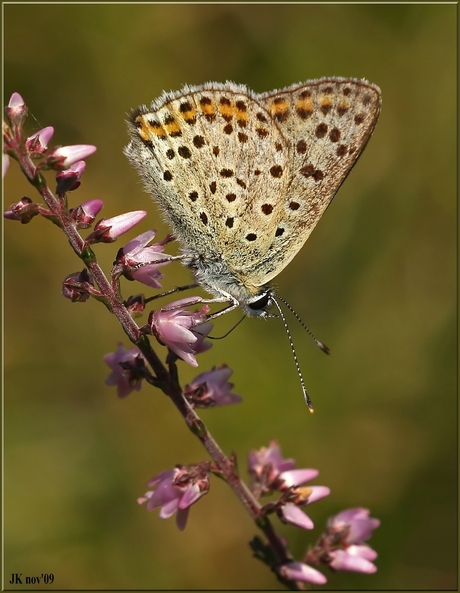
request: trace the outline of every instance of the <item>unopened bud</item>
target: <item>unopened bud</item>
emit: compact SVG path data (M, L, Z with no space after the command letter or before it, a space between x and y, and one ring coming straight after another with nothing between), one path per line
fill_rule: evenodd
M35 203L28 197L24 197L19 201L11 205L9 209L4 212L4 218L11 220L19 221L23 224L30 222L32 218L39 214L39 205Z
M84 302L89 299L90 294L89 287L94 285L93 284L92 280L86 268L81 271L70 275L64 280L62 290L62 295L66 298L70 299L73 302Z
M89 228L93 223L96 217L99 213L103 206L103 201L98 199L94 199L86 202L73 209L70 210L71 217L77 223L77 228L82 229Z
M95 225L93 233L88 236L86 240L87 245L100 242L108 243L113 242L121 235L132 229L135 226L146 216L147 212L145 211L132 211L107 219L102 219Z
M57 186L56 187L56 192L58 195L62 195L69 191L73 191L77 189L80 185L80 180L87 164L83 161L78 161L66 170L59 171L56 175Z
M71 145L57 148L51 152L48 158L48 165L60 170L68 169L73 164L88 157L96 151L96 147L92 145Z
M28 110L26 105L23 99L19 93L16 92L11 95L8 105L5 108L5 112L13 126L20 126L26 117Z
M49 142L54 134L54 129L52 126L48 126L26 139L25 146L27 150L31 156L38 156L43 155L46 151L48 147Z

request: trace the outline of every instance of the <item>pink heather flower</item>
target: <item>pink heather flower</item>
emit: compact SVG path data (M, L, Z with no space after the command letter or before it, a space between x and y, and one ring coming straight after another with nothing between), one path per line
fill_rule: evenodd
M251 476L252 490L257 497L277 491L284 493L279 501L274 505L274 509L282 521L305 529L311 529L315 526L312 521L299 507L308 505L329 495L330 491L328 487L320 486L303 487L303 484L317 477L319 472L315 469L294 469L295 461L291 459L282 459L281 450L276 441L272 441L268 448L262 448L258 451L251 451L249 457L249 472Z
M80 180L87 164L82 160L76 162L67 169L57 172L56 177L57 184L56 189L56 194L62 195L69 191L75 191L80 185Z
M99 242L108 243L113 242L120 236L130 230L135 226L146 216L147 212L145 211L132 211L107 219L101 219L95 226L93 231L86 239L86 244L88 245Z
M157 488L155 490L146 492L145 496L138 499L139 504L146 502L146 507L149 512L161 506L160 518L165 519L177 512L176 519L177 526L181 530L185 529L190 506L196 502L209 491L209 463L204 463L199 465L186 467L180 466L160 473L149 482L148 486Z
M327 581L326 577L320 572L306 564L294 561L283 565L278 568L278 571L281 577L288 580L295 581L300 581L312 583L318 585L324 585Z
M15 92L11 95L8 105L5 108L5 112L12 124L16 126L20 125L25 118L28 110L25 104L23 99L19 93Z
M11 95L8 105L9 108L14 109L22 109L25 105L25 103L22 97L19 93L15 92Z
M186 398L193 407L198 408L204 408L214 406L221 406L239 403L243 400L239 395L232 393L233 384L227 382L233 371L225 365L217 369L215 367L210 371L205 372L196 377L191 384L186 386L184 394Z
M369 509L358 507L345 510L333 517L329 521L329 528L337 533L346 530L346 542L349 544L359 544L369 539L372 535L373 531L381 525L379 519L369 517L370 512Z
M71 217L76 223L78 229L84 229L90 227L93 223L96 217L99 213L103 207L103 201L99 199L94 199L83 203L77 207L70 210Z
M93 287L93 283L87 269L85 268L80 272L74 273L70 275L64 280L61 295L73 302L86 302L90 296L90 288Z
M2 178L4 178L6 174L10 164L10 157L6 154L2 154Z
M263 475L270 474L270 477L266 480L269 482L273 482L279 476L281 472L293 469L295 466L295 461L292 459L282 459L281 450L276 440L272 440L268 448L267 447L263 447L258 450L252 450L249 454L249 471L257 479Z
M106 354L103 358L107 365L112 369L112 373L107 377L105 383L110 386L116 385L118 397L123 398L130 394L133 391L139 391L142 386L142 380L146 375L145 359L140 351L136 348L126 350L121 342L119 343L117 351L112 353Z
M73 164L86 158L95 152L98 149L92 145L71 145L54 149L50 154L48 158L49 163L54 165L57 168L62 170L67 169Z
M282 489L301 486L303 484L314 479L319 475L319 471L315 469L293 469L282 472L279 476L279 480L283 481Z
M372 562L377 558L377 553L370 547L363 542L371 537L372 533L381 523L378 519L370 518L368 509L359 507L346 510L330 518L324 532L313 549L309 550L306 556L306 561L325 564L335 571L343 570L371 574L376 572L377 568Z
M39 215L39 205L35 203L28 197L23 197L19 202L11 204L11 206L4 213L4 218L11 220L20 221L23 225L31 221L34 216Z
M54 128L51 126L49 126L44 128L38 132L27 138L25 142L25 147L30 154L34 155L41 155L45 153L48 147L48 145L54 133Z
M332 569L359 572L371 574L377 571L376 566L371 562L377 558L377 553L363 542L371 537L373 530L380 526L379 519L369 517L370 511L365 508L358 507L345 510L330 519L326 531L329 540L328 544L330 548L336 548L329 551L329 565Z
M297 487L317 477L319 473L317 469L294 469L295 463L294 459L283 459L281 453L281 449L274 439L268 448L263 447L257 451L251 451L249 455L249 472L252 478L253 484L260 490L262 494L266 494L276 490L285 491L293 487Z
M168 264L174 259L166 254L163 254L164 250L163 246L172 240L170 236L166 237L163 241L147 246L155 238L156 230L149 230L139 235L120 250L117 262L121 267L123 275L131 280L136 280L148 286L155 288L161 288L161 283L157 280L163 278L163 274L159 273L159 268Z
M305 529L309 530L314 528L314 524L307 514L302 511L299 507L292 503L287 503L281 507L278 513L283 522Z
M201 297L189 297L174 302L162 309L151 313L149 319L152 332L161 344L165 345L179 357L193 366L199 366L194 355L207 349L211 346L203 343L207 333L211 330L213 324L205 323L207 314L210 308L206 305L198 312L187 311L186 308L202 301Z
M330 489L324 486L311 486L309 487L294 487L290 490L286 492L284 497L280 501L277 511L278 515L283 522L291 524L304 529L311 529L315 526L307 514L302 511L299 507L307 506L321 499L330 494Z
M376 572L378 568L371 562L379 556L372 548L364 544L362 545L350 545L345 550L339 549L332 551L329 555L330 557L329 566L332 570L339 571L345 571L358 572L368 574L372 574Z

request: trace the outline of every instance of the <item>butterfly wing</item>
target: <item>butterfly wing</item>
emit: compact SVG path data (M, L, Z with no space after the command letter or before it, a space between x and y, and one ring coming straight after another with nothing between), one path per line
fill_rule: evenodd
M364 80L333 78L311 81L281 90L258 95L257 99L267 110L288 144L291 175L286 194L280 198L284 203L284 215L277 223L277 228L284 230L270 248L268 253L257 262L252 273L254 283L260 286L271 280L289 263L302 247L365 147L374 129L380 110L380 89Z
M268 111L255 100L255 94L242 85L209 83L198 87L185 87L177 93L166 93L149 107L142 107L133 113L129 122L131 142L125 149L125 153L140 173L148 190L160 206L184 252L205 262L222 261L229 273L238 276L244 285L248 273L268 252L276 233L276 220L283 215L284 206L280 199L286 192L291 175L288 143L278 127L274 126Z

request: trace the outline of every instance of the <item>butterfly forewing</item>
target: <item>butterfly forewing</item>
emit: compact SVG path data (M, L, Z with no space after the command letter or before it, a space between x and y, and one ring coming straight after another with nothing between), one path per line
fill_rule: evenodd
M169 95L133 115L132 137L135 144L146 155L145 159L131 158L132 162L140 171L154 197L163 208L166 217L172 225L175 235L186 250L205 258L215 259L222 256L232 270L241 272L256 265L268 251L276 232L276 219L283 214L283 206L278 197L285 195L290 176L288 143L279 129L273 125L269 113L254 100L251 92L245 87L229 83L222 85L210 84L185 90L177 96ZM145 165L154 160L155 168Z

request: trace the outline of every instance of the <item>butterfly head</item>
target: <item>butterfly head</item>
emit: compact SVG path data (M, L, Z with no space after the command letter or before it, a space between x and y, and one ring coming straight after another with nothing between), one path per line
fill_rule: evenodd
M257 317L265 319L270 318L277 317L277 315L269 312L268 309L274 304L274 298L272 289L267 287L263 287L258 294L249 298L243 302L239 302L240 306L249 317Z

